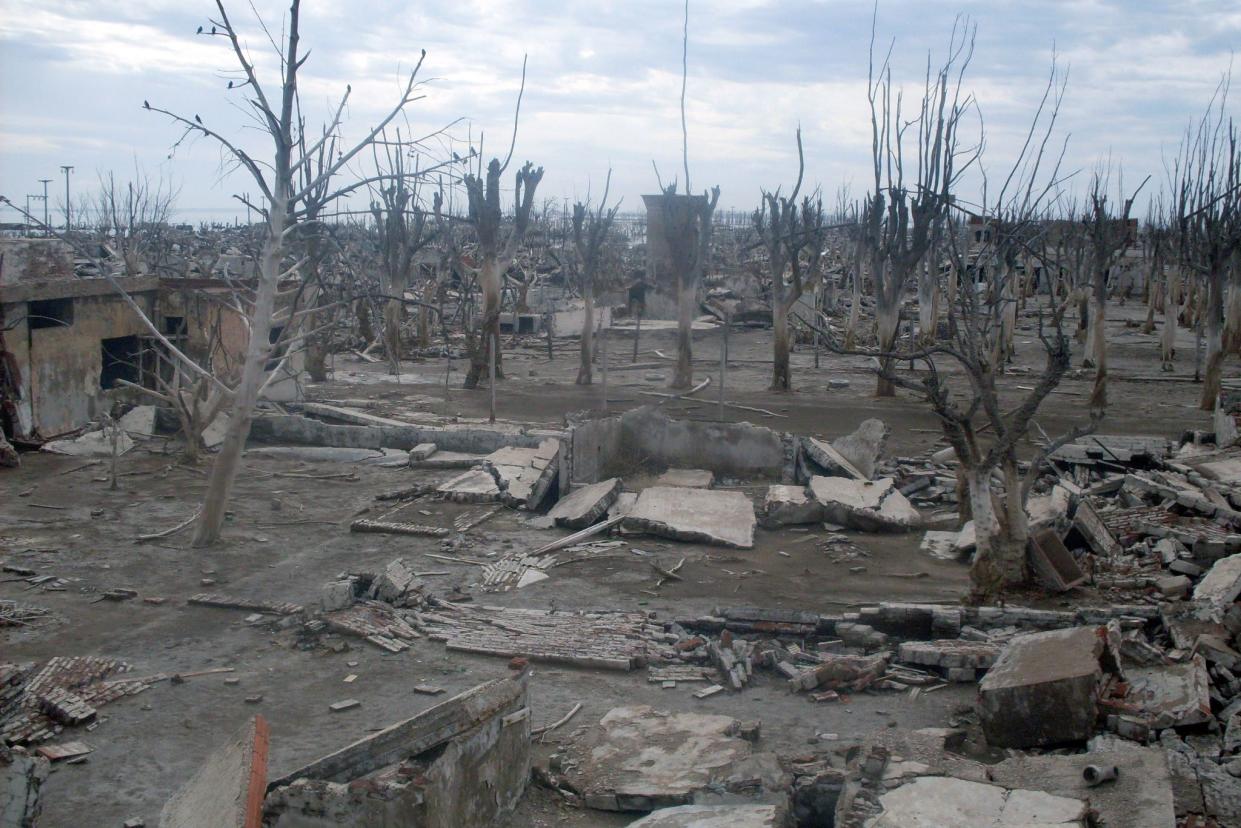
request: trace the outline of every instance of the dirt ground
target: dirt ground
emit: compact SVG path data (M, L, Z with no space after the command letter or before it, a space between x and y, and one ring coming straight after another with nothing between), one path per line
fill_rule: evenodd
M0 561L68 579L66 591L45 592L5 575L0 596L52 609L56 621L36 627L0 629L0 661L26 661L73 655L103 655L128 661L136 677L232 666L240 683L229 685L220 674L168 683L103 707L98 729L65 734L95 748L84 764L59 765L44 789L44 826L115 825L136 816L155 826L162 803L197 768L208 751L256 711L271 721L271 771L278 775L436 702L411 690L424 682L454 693L506 672L505 660L446 652L442 644L422 640L396 656L359 642L341 653L298 650L292 633L270 620L248 625L246 611L190 606L187 597L208 590L264 600L315 604L322 584L342 571L375 569L402 556L441 594L460 586L480 602L528 607L643 609L668 619L741 604L835 612L879 600L957 601L967 587L967 567L918 552L918 536L853 535L869 557L835 565L804 532L758 530L755 549L743 552L632 537L629 542L670 564L685 556L683 580L655 588L654 572L629 551L556 569L548 580L510 593L487 595L476 589L478 566L426 557L443 551L437 539L349 533L348 524L376 495L455 473L246 457L224 543L208 551L190 549L186 532L153 543L135 544L136 535L172 527L194 512L205 488L205 469L179 466L175 444L145 442L121 458L120 490L109 490L104 464L28 452L20 469L0 472ZM944 726L954 709L973 701L974 687L960 684L912 700L900 693L857 694L846 704L814 704L764 673L747 690L696 701L689 686L663 690L641 671L628 674L535 666L530 687L534 724L556 721L577 701L584 705L574 724L592 721L617 704L645 703L668 710L702 709L763 721L763 748L790 755L809 753L816 733L837 733L842 743L882 726ZM809 351L794 354L794 393L770 395L770 332L749 329L732 333L726 398L779 416L726 408L724 417L802 434L836 437L852 431L864 418L879 417L890 425L889 455L916 457L939 445L935 419L911 394L876 400L866 358L822 355L818 371ZM1184 336L1175 374L1158 371L1158 338L1130 326L1143 307L1110 307L1111 402L1102 432L1176 436L1186 429L1210 429L1209 416L1197 409L1192 337ZM307 389L310 399L364 405L374 414L412 419L435 415L485 418L490 393L461 391L459 359L444 402L445 360L406 363L400 384L384 374L387 367L337 355L335 381ZM576 387L576 343L562 339L551 363L541 340L531 338L506 353L497 396L500 419L560 426L565 413L602 406L602 387ZM612 340L607 404L611 411L653 402L667 381L671 339L643 338L638 365L631 369L633 340ZM524 527L525 514L506 510L469 533L456 553L478 558L535 547L562 533ZM621 826L632 818L572 810L534 789L509 825ZM1053 435L1083 420L1092 373L1064 381L1037 419ZM678 401L667 406L674 417L716 418L717 376L698 402ZM448 526L459 513L479 508L420 501L416 521ZM718 375L720 334L696 340L698 376ZM1032 330L1021 330L1017 366L1037 372L1043 356ZM138 600L98 601L98 593L120 587L138 590ZM1015 372L1005 380L1014 400L1035 376ZM327 705L350 697L362 704L346 713L330 713ZM828 391L828 379L847 379L848 388Z

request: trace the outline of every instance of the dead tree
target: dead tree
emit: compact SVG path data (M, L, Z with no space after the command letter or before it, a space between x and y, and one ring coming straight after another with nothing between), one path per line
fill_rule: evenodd
M1088 209L1081 219L1087 244L1088 270L1090 283L1089 330L1087 337L1087 364L1095 368L1096 374L1089 403L1092 408L1099 409L1106 407L1107 368L1106 307L1109 277L1128 247L1131 237L1129 219L1134 199L1145 183L1139 186L1132 196L1124 199L1122 210L1114 216L1108 206L1107 176L1096 172L1091 184Z
M955 183L980 153L982 144L963 151L959 144L958 130L973 100L962 92L962 79L972 57L974 28L956 23L953 28L946 61L933 73L929 61L922 98L912 119L902 111L902 94L893 87L889 55L876 71L873 58L874 32L868 86L872 133L873 190L866 199L862 222L867 243L876 305L876 330L880 354L892 353L896 346L902 301L911 277L925 258L947 210ZM896 388L889 378L891 365L886 363L877 380L877 396L893 396ZM913 176L907 180L905 166L913 155Z
M575 267L579 288L584 304L584 317L580 340L580 362L576 385L590 385L592 381L594 318L594 305L597 293L602 286L603 269L607 266L608 253L607 246L614 221L620 206L619 202L611 208L607 207L611 174L609 170L602 199L597 209L592 211L588 204L580 202L574 204L572 218L572 234L576 256Z
M269 369L269 360L282 343L270 341L280 286L285 279L299 277L303 259L289 260L291 237L316 219L307 217L307 205L316 216L323 206L368 183L364 180L336 188L330 182L389 125L417 95L419 71L425 52L409 75L398 101L359 142L337 153L308 181L299 178L298 172L312 162L324 145L337 137L351 91L349 87L316 139L301 139L305 121L298 97L298 74L309 55L300 52L300 0L292 0L282 44L273 43L282 72L278 96L270 97L221 0L217 0L217 19L211 21L211 35L225 39L237 64L238 77L228 87L245 97L245 102L272 142L272 161L261 163L246 150L196 116L187 116L143 102L146 109L164 114L185 130L178 144L191 137L205 137L217 143L229 161L249 173L262 196L258 203L248 202L263 216L261 250L253 292L247 295L244 308L249 338L241 375L233 396L223 443L210 473L204 504L195 528L194 546L210 545L218 540L259 394L276 373ZM286 324L305 317L305 311L287 311ZM286 335L293 325L285 324Z
M790 312L806 290L814 287L822 277L824 247L827 233L821 200L805 197L799 206L798 198L804 175L804 157L800 128L796 134L799 165L797 181L788 197L781 196L779 192L762 192L762 206L753 214L753 223L766 250L771 283L774 357L771 391L791 391L789 319Z
M172 241L169 223L177 192L161 179L153 183L150 178L138 171L133 180L118 184L113 172L100 176L100 189L95 210L98 243L112 256L117 257L123 265L122 274L127 277L156 274L165 259Z
M911 350L876 354L889 383L917 393L936 415L960 465L959 478L964 484L962 518L968 514L974 522L977 550L971 570L972 599L991 602L1006 588L1027 580L1026 551L1030 535L1024 506L1050 452L1095 428L1103 411L1092 410L1090 422L1055 440L1045 441L1023 475L1018 462L1018 450L1027 439L1039 407L1059 384L1070 366L1071 344L1062 327L1065 304L1056 300L1053 280L1046 280L1047 296L1039 315L1038 338L1046 353L1043 372L1014 408L1001 399L1002 362L998 360L1005 308L1015 298L999 278L979 279L973 263L1013 258L1008 248L1022 249L1034 257L1040 249L1033 242L1045 226L1044 206L1059 186L1059 159L1051 166L1045 159L1064 87L1054 69L1022 149L998 191L988 197L991 206L972 213L977 225L988 229L976 243L956 231L943 234L951 269L965 277L947 307L949 337ZM920 380L897 374L895 360L918 360L924 367ZM1004 484L997 494L993 478L997 470ZM953 373L963 380L954 384Z
M463 181L468 199L468 222L475 234L478 263L475 269L483 300L475 341L468 343L471 363L463 386L468 389L476 388L483 377L487 375L492 348L496 347L495 368L497 379L503 378L501 354L498 346L500 329L501 295L503 278L528 227L536 191L544 171L527 161L515 175L513 216L506 223L501 204L500 183L508 162L492 159L484 175L467 174Z
M674 181L659 195L643 197L647 207L648 250L656 283L674 291L677 299L677 362L670 386L675 389L689 388L693 381L692 356L692 324L698 304L698 290L710 257L714 214L720 192L718 186L701 195L677 195L677 185Z
M1220 392L1223 362L1227 354L1241 352L1241 280L1237 259L1241 251L1241 149L1238 145L1238 129L1225 113L1230 80L1224 79L1202 118L1186 132L1172 173L1176 239L1180 263L1191 276L1191 293L1185 305L1193 305L1192 292L1199 283L1205 291L1206 366L1199 407L1209 412L1215 409ZM1226 314L1225 306L1226 290L1230 295Z
M377 169L383 171L385 177L374 187L370 209L376 225L381 267L381 290L386 299L383 315L383 334L385 354L394 375L400 372L400 330L405 293L410 287L418 253L432 241L433 235L427 225L428 214L418 201L418 179L405 173L407 147L398 130L395 142L379 141L372 145ZM378 152L382 144L383 156Z

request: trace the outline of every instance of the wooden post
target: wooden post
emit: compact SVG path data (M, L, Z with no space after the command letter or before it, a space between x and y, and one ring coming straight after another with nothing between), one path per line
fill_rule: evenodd
M490 411L489 422L494 423L496 419L496 354L499 344L499 338L498 333L493 332L490 345L489 354L489 374L490 396Z

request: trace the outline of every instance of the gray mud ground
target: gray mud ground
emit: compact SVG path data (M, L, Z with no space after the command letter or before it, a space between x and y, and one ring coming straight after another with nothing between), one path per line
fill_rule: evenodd
M171 527L193 513L205 488L205 471L177 465L176 447L149 441L123 457L120 491L109 491L102 464L82 468L83 459L26 453L21 469L0 472L0 560L70 579L66 592L26 591L26 583L0 582L0 596L51 608L58 621L35 629L0 630L0 660L19 661L92 654L125 659L136 676L230 666L241 683L226 686L223 674L155 684L148 692L102 707L103 722L94 732L68 731L95 749L86 763L58 767L45 788L44 826L115 826L136 815L155 826L162 803L197 767L207 752L256 711L271 721L271 772L277 775L436 702L410 689L423 682L457 692L507 671L504 659L448 653L440 643L423 641L395 656L358 642L342 653L296 650L290 632L244 622L246 611L188 606L186 598L203 590L313 605L321 584L341 571L374 569L400 555L427 576L437 593L476 583L478 567L424 557L441 552L438 539L349 533L348 522L378 494L451 474L247 457L234 497L226 541L212 550L190 549L186 532L150 544L134 544L136 535ZM759 531L753 551L735 551L635 538L631 545L659 554L668 565L685 556L684 580L655 588L655 574L643 559L628 552L557 568L547 581L497 596L474 591L479 602L531 607L646 609L666 618L740 604L835 612L876 600L957 601L968 585L965 565L932 559L917 550L918 536L854 535L870 558L835 564L805 533ZM559 719L577 701L584 709L540 751L617 704L644 703L671 710L702 709L763 721L763 748L790 755L810 753L815 733L837 733L842 741L891 724L902 727L943 726L955 708L972 703L974 686L954 685L911 702L903 693L857 694L846 703L816 705L764 673L746 691L696 701L691 685L666 690L647 682L644 670L628 674L535 666L531 687L535 725ZM917 456L938 445L935 418L909 394L877 401L864 358L823 355L818 372L808 351L794 354L794 393L769 395L769 331L744 331L732 335L728 399L786 416L726 410L726 417L804 434L837 437L875 416L892 426L888 455ZM1159 373L1157 338L1125 323L1142 318L1143 307L1110 308L1111 403L1102 432L1175 435L1189 428L1210 429L1192 384L1193 340L1184 336L1176 374ZM565 340L550 364L540 340L530 339L505 354L499 417L518 422L560 425L565 412L600 406L601 386L575 386L577 355ZM444 360L407 363L402 370L426 380L393 384L383 376L386 367L338 356L336 381L307 389L311 400L369 401L371 413L409 418L443 413ZM522 527L523 514L507 510L469 533L458 553L475 557L536 547L563 533ZM617 410L655 401L640 391L662 391L667 369L617 370L631 361L632 341L613 340L608 408ZM534 788L509 825L625 825L629 818L569 809ZM1037 417L1052 435L1084 420L1090 372L1064 382ZM1018 363L1035 373L1005 377L1014 399L1041 368L1042 352L1031 330L1019 331ZM407 520L450 526L454 515L479 508L421 501L403 514ZM456 372L447 410L462 417L486 416L487 392L462 392ZM715 381L696 403L674 402L672 415L706 420L717 415ZM98 592L120 586L167 599L165 604L94 602ZM697 340L699 376L717 373L719 336ZM642 342L641 363L661 361L649 349L673 353L670 338ZM329 703L356 697L362 706L333 715ZM328 475L355 470L357 481L277 474ZM848 389L827 391L828 378L849 379Z

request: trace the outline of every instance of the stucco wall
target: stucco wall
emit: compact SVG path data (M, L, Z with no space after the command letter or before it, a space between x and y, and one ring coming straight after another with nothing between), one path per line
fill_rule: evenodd
M146 334L146 329L136 313L117 296L80 296L73 299L73 324L33 329L23 323L5 335L9 348L17 355L23 374L23 399L20 407L26 432L35 429L45 438L77 428L92 420L97 398L101 392L100 377L103 365L101 343L103 339ZM28 304L20 303L5 307L6 320L27 315ZM152 311L155 293L143 293L133 297L148 313Z

